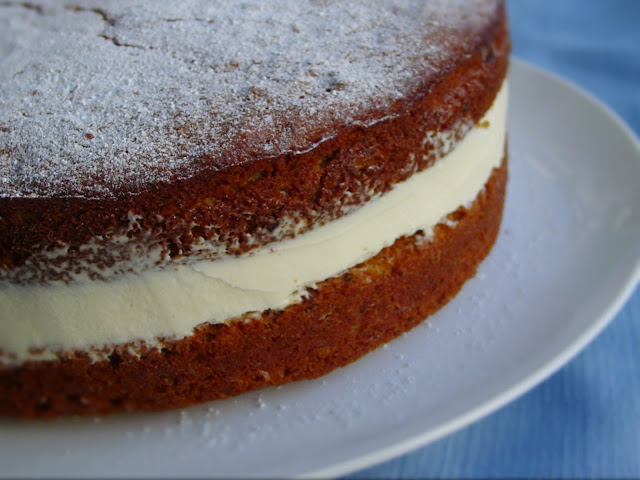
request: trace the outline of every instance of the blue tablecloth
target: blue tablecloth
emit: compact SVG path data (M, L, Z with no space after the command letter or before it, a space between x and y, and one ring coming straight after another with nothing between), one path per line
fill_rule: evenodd
M640 288L636 288L630 299L608 327L583 352L557 373L519 399L479 422L419 450L388 462L353 474L349 478L440 478L555 477L640 478ZM510 0L508 4L515 56L560 75L589 91L614 110L640 135L640 0Z

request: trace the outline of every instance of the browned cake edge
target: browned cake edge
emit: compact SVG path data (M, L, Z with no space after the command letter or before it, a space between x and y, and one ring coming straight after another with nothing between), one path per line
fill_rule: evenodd
M474 274L478 265L491 249L500 228L507 178L507 153L501 166L495 169L485 187L469 208L460 208L448 217L451 222L437 224L432 238L428 239L420 232L400 239L371 259L319 284L303 301L282 310L269 310L259 315L246 315L226 324L200 326L193 335L177 341L165 341L165 348L146 351L138 357L128 352L127 345L118 346L107 360L94 362L86 352L77 352L58 361L28 362L21 366L0 369L0 414L7 416L38 417L49 418L68 414L91 415L128 411L169 409L236 395L262 387L317 377L349 363L413 327L447 303Z

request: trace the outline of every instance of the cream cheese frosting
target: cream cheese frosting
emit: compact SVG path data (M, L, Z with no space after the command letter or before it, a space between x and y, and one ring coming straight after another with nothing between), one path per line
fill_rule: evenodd
M11 285L0 291L0 363L10 364L26 360L55 358L55 352L95 348L99 350L114 344L144 342L148 345L157 345L160 338L176 339L190 335L197 326L204 323L220 323L249 312L283 308L303 298L308 288L370 258L400 237L422 230L428 233L450 213L462 205L470 205L484 187L493 169L499 165L504 153L508 93L506 81L494 103L481 121L449 152L431 167L414 175L385 194L375 198L359 209L334 221L292 238L260 248L242 257L221 259L149 271L136 275L125 275L112 281L87 281L71 285L58 284L27 286Z

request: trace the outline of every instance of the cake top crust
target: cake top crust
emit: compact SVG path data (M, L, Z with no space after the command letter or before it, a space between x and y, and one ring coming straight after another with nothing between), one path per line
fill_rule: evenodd
M397 115L425 83L435 82L445 69L470 54L486 27L494 20L501 0L289 0L229 2L225 0L145 1L95 0L0 2L0 197L65 197L106 198L138 193L165 182L194 176L197 172L223 169L255 159L308 151L351 125L369 125Z

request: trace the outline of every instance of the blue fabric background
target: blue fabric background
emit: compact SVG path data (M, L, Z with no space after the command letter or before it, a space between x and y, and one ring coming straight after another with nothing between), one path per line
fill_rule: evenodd
M640 288L636 288L631 298L603 333L569 364L530 392L493 414L465 429L412 453L351 475L347 478L490 478L507 477L640 478ZM614 110L640 135L640 0L510 0L508 4L515 56L560 75L589 91Z

